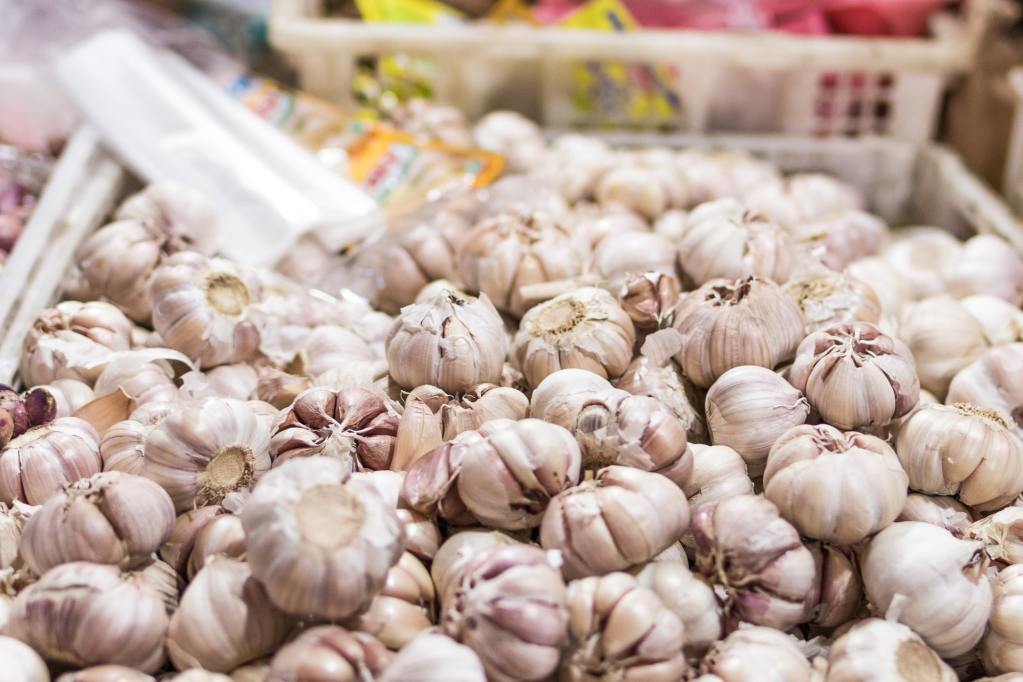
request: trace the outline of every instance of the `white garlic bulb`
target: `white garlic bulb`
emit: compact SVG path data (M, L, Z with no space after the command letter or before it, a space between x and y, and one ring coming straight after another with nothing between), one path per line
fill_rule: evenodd
M981 644L981 654L985 670L992 674L1019 672L1023 671L1023 628L1020 611L1023 606L1023 566L1014 565L1002 569L993 580L994 599L989 622L989 631Z
M709 282L685 297L676 311L674 328L681 334L681 349L675 356L687 378L700 387L707 388L729 369L742 365L755 365L772 368L792 357L799 342L803 338L804 320L798 307L777 284L757 277L730 282L719 280Z
M472 130L473 139L480 148L500 154L505 157L508 171L512 173L526 173L542 165L546 152L546 145L542 131L536 123L514 111L500 110L488 113L476 123Z
M851 322L832 326L809 335L798 346L794 361L788 372L788 378L794 387L803 392L811 405L824 421L841 429L852 429L884 426L908 413L916 404L919 398L920 383L915 371L913 356L902 342L885 334L869 322Z
M153 402L176 402L178 398L178 390L173 380L173 371L167 363L153 362L130 356L123 356L108 363L96 381L94 388L96 396L104 396L121 389L138 406Z
M183 594L179 607L171 619L167 635L166 645L171 661L177 669L201 668L216 672L228 672L244 664L276 651L286 638L293 626L292 620L272 604L263 585L253 577L247 563L216 556L196 575Z
M669 208L680 207L686 203L688 195L684 180L669 164L657 164L639 154L619 155L617 162L609 167L596 183L595 198L603 206L618 206L635 212L648 219L654 219Z
M462 297L449 290L425 303L405 307L394 323L387 337L386 350L391 377L401 386L409 389L429 383L453 394L483 382L496 383L500 378L507 347L507 342L501 318L485 294L478 298Z
M436 590L442 604L449 604L451 591L457 586L465 568L474 557L490 547L523 544L504 531L481 529L455 530L443 543L433 559L430 571Z
M139 473L161 485L169 493L179 513L192 507L218 503L231 491L249 489L270 466L268 429L248 404L232 399L210 398L200 403L179 405L144 437L144 461Z
M739 197L744 196L761 186L775 183L780 180L779 172L771 163L757 158L745 151L728 149L694 149L682 149L676 156L676 164L685 179L690 191L690 203L694 205L726 197Z
M380 682L486 682L486 675L478 657L472 649L456 642L443 634L427 631L401 649L384 672Z
M639 584L653 591L667 608L673 612L683 624L685 634L684 651L687 657L695 659L701 657L713 643L722 637L722 610L709 584L700 576L693 575L684 556L682 560L653 561L647 564L636 576Z
M270 664L267 680L328 680L342 682L359 682L376 679L391 661L391 653L372 635L362 632L351 632L335 625L322 625L307 629L277 651Z
M995 296L987 294L976 294L963 298L960 302L967 311L977 319L984 331L985 338L990 346L1009 344L1019 341L1023 338L1023 311L1017 306Z
M959 679L951 667L946 663L911 629L900 623L876 618L870 618L858 622L834 641L828 653L827 682L871 682L875 680L906 680L915 679L937 682L955 682Z
M896 520L901 521L916 521L929 523L945 529L957 537L965 537L974 519L974 512L953 497L928 495L912 492L907 497L903 508Z
M1001 237L990 234L980 234L969 239L963 244L956 258L950 262L943 273L949 293L959 298L977 294L988 294L1002 299L1017 307L1023 304L1023 259L1015 249Z
M832 176L821 173L799 173L788 176L779 182L764 184L744 197L744 201L750 209L765 216L773 222L790 229L805 223L821 219L828 215L861 209L864 203L862 195L855 187Z
M794 268L794 250L787 234L780 227L746 210L740 202L734 199L722 199L696 207L689 215L686 229L678 243L678 261L685 280L698 287L711 280L721 278L732 280L754 276L770 279L781 284L787 281Z
M131 346L132 324L124 314L111 304L95 301L84 303L76 301L64 301L53 308L41 311L23 341L20 368L21 379L28 385L46 384L58 379L76 379L91 385L98 377L113 352L128 350Z
M814 679L810 665L792 638L772 628L764 627L742 627L713 645L701 663L700 672L716 682L762 682L766 680L781 682L810 682Z
M968 538L983 541L987 555L994 561L1015 564L1023 564L1023 507L1009 506L977 521L968 526L963 534Z
M262 479L245 505L242 516L248 550L248 560L254 576L264 584L273 603L283 610L297 615L314 614L324 618L345 618L365 608L383 585L388 571L400 558L403 543L402 526L394 510L383 499L370 481L350 478L349 470L336 460L316 457L294 460L270 472ZM336 580L339 575L348 576L344 581Z
M881 304L882 315L888 318L896 318L899 314L904 303L911 299L909 286L905 281L898 267L892 264L887 260L879 256L871 256L851 262L845 269L845 274L869 285L876 295Z
M8 503L18 500L34 505L40 505L65 485L99 472L102 464L99 452L99 438L94 428L86 421L73 417L63 417L45 425L33 428L9 442L0 453L0 501Z
M557 137L551 143L542 174L554 184L566 201L573 203L593 196L597 182L603 174L615 161L615 155L605 142L598 138L585 135L568 133Z
M800 307L805 321L805 333L809 334L836 324L858 321L877 323L881 317L881 303L873 288L865 282L848 274L826 272L814 273L792 279L785 286L786 291Z
M211 259L193 252L181 252L169 257L152 275L149 292L153 310L152 317L154 328L168 346L187 355L204 368L246 360L257 350L260 340L259 331L252 321L250 309L261 298L261 286L255 275L224 259Z
M934 227L919 227L917 228L900 230L896 239L882 251L882 257L899 272L906 287L906 295L913 299L922 299L945 292L945 272L960 258L963 248L962 243L947 231Z
M141 191L125 199L118 208L116 216L119 220L134 219L150 225L169 237L175 250L185 249L211 255L215 250L220 236L218 212L207 195L189 186L170 181L161 181L150 184Z
M673 254L673 243L665 237L652 232L622 232L611 234L603 238L596 247L592 256L592 268L600 278L607 281L606 288L613 291L620 287L627 274L637 272L651 272L674 275L675 271L675 260Z
M689 446L694 458L693 472L682 487L691 507L695 509L703 505L711 505L727 498L754 494L754 485L747 472L747 466L741 455L730 447L719 445L712 446L693 444Z
M235 559L245 559L247 554L246 539L241 518L232 512L218 515L211 519L195 534L185 573L189 581L215 556L222 556Z
M737 451L744 459L752 475L760 475L771 448L777 439L794 427L804 424L810 413L810 407L803 394L775 372L763 367L744 365L727 370L716 380L707 392L705 408L711 442L715 445L725 445Z
M136 574L123 573L117 566L77 562L60 565L50 570L16 596L5 633L27 643L50 662L79 667L106 663L121 664L147 672L153 672L160 668L165 658L164 641L168 627L168 618L161 596Z
M536 386L548 375L560 369L569 368L585 369L606 378L614 378L623 374L631 360L635 334L633 322L611 295L602 289L585 287L558 296L529 310L522 320L511 347L511 357L517 368L521 370L531 386Z
M891 524L903 509L907 493L908 478L892 448L879 438L851 431L844 433L828 425L811 426L794 427L777 439L770 451L764 473L764 494L803 535L839 545L854 544Z
M997 510L1009 503L1023 491L1023 443L1014 435L1006 418L996 411L963 403L949 405L929 405L916 412L899 430L896 448L900 461L909 478L910 487L921 492L943 495L956 495L961 502L980 511Z
M0 658L4 663L4 672L12 681L21 682L49 682L50 676L44 661L31 647L20 641L11 637L0 635Z
M835 213L791 227L790 232L792 239L830 269L841 272L851 262L877 253L888 237L888 225L876 216L857 210Z
M301 334L301 347L295 355L293 363L297 372L310 377L318 377L332 370L348 367L357 362L370 362L378 359L369 344L354 331L337 325L323 325L311 330L303 330Z
M944 397L955 374L981 356L988 347L983 327L977 320L962 304L948 296L943 295L929 298L904 308L899 324L899 335L912 352L921 386L934 394L940 399Z
M979 641L984 632L992 604L992 589L985 573L987 566L982 543L957 539L945 530L934 525L917 522L898 522L881 531L870 542L860 563L866 594L876 612L912 628L940 655L946 658L967 652Z
M1023 418L1023 384L1016 379L1023 370L1023 343L1014 343L988 349L973 362L958 372L951 382L946 399L948 403L968 403L996 410L1010 418L1012 428L1017 437L1023 438L1023 427L1019 426Z
M708 436L702 413L693 404L698 404L693 386L685 380L677 364L670 358L662 364L641 355L632 361L624 374L614 382L616 387L636 395L643 395L655 398L670 409L685 427L688 441L692 443L707 443Z
M423 560L430 561L437 552L441 541L440 533L435 520L411 509L401 494L405 473L393 471L356 472L353 477L366 479L374 486L381 497L394 509L403 526L406 550Z
M70 484L49 499L31 517L25 527L21 547L26 564L39 575L56 565L78 561L115 564L125 568L147 563L171 532L174 521L174 508L168 495L156 484L146 479L116 471L108 471Z
M591 251L596 248L608 237L626 234L649 233L649 225L645 219L627 208L615 205L609 206L599 206L595 204L581 202L572 207L571 213L566 217L566 224L573 236ZM671 267L674 268L674 256L670 260Z

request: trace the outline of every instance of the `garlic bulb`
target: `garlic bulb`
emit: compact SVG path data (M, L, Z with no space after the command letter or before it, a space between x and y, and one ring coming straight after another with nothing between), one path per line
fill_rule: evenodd
M96 396L105 396L120 389L133 400L137 407L152 402L176 402L178 398L178 390L173 380L173 372L167 364L147 361L127 355L109 362L96 381L94 388Z
M609 466L597 472L595 477L565 491L553 499L544 516L540 531L540 543L546 549L560 550L564 562L562 569L568 579L603 574L636 566L650 560L680 539L689 524L689 506L681 490L665 477L627 467Z
M405 477L403 496L413 508L426 513L451 489L453 476L459 500L473 517L493 528L520 529L538 526L550 499L577 483L580 476L581 454L572 434L562 427L536 419L518 420L498 419L484 423L478 430L463 433L448 446L442 446L417 462ZM453 464L453 474L445 475Z
M882 315L888 317L894 317L898 315L904 303L911 298L909 287L898 268L885 259L879 256L871 256L866 258L862 258L851 263L845 268L845 274L857 280L868 284L876 295L881 304Z
M72 417L65 417L29 430L10 441L0 453L0 501L8 503L18 500L34 505L41 504L65 485L100 472L99 438L94 428L84 420Z
M1023 566L1013 565L999 571L993 581L994 600L989 623L990 628L981 645L981 653L985 670L992 674L1015 672L1023 671L1023 628L1021 628L1020 612L1023 590Z
M339 682L369 682L382 673L389 663L392 655L374 636L363 632L351 632L335 625L322 625L303 631L297 638L285 645L273 656L267 680L327 680Z
M406 550L424 560L432 560L437 551L441 541L440 532L434 520L409 508L401 493L405 475L403 472L387 471L373 471L353 474L353 478L364 478L370 482L384 501L396 510L397 515L402 524Z
M202 402L180 406L164 419L145 437L142 475L160 484L170 495L179 513L192 507L218 503L230 492L249 488L270 466L268 430L248 404L232 399L210 398Z
M977 644L984 632L992 604L992 588L985 574L987 564L982 543L957 539L945 530L931 524L916 522L898 522L881 531L870 542L860 563L866 594L876 612L910 627L944 658L963 654Z
M1023 338L1023 313L1018 306L1012 304L1000 298L987 294L977 294L961 299L960 303L980 323L984 333L985 339L989 345L994 346L1014 343Z
M688 658L699 659L714 642L722 637L722 612L712 589L702 576L693 575L684 557L682 560L656 561L647 564L636 576L638 583L654 592L668 610L673 612L683 624L685 636L684 651Z
M1023 343L1015 343L988 349L974 361L958 372L951 382L946 400L949 404L960 403L969 403L996 410L1010 418L1013 431L1018 437L1023 438L1023 428L1020 424L1023 420L1023 385L1017 379L1023 368Z
M20 568L22 562L20 546L22 540L23 528L27 519L26 513L17 506L8 507L6 504L0 503L0 571L10 568Z
M573 235L592 251L596 248L608 237L625 233L633 234L649 232L649 225L645 219L627 208L620 206L600 206L588 203L577 203L566 218L567 225ZM668 262L674 270L674 257L673 254Z
M675 313L675 328L681 335L681 349L675 357L681 366L686 377L699 387L707 388L729 369L742 365L755 365L771 368L791 358L803 336L804 321L798 307L779 285L756 277L730 282L719 280L709 282L684 298Z
M395 321L387 337L386 350L391 378L406 389L429 383L451 393L456 393L483 382L495 383L499 380L507 347L507 342L501 318L485 294L479 298L461 297L449 290L427 302L406 307Z
M472 137L478 147L505 156L508 173L526 173L542 164L546 151L546 145L542 131L538 125L531 120L514 111L498 110L487 114L476 123L472 130Z
M349 624L352 629L373 635L387 648L397 651L433 625L436 596L430 573L423 564L410 553L405 552L389 571L383 587L365 611L350 619Z
M359 361L370 362L377 359L373 351L364 339L352 330L334 325L324 325L316 328L311 331L303 330L301 340L301 347L292 363L295 373L302 374L311 377L318 377L332 370L345 367Z
M137 576L123 572L116 566L77 562L60 565L50 570L17 595L5 632L29 645L50 662L79 667L106 663L121 664L147 672L158 670L164 661L164 640L169 626L164 604L158 594Z
M666 238L653 232L620 232L607 235L597 245L592 256L592 268L601 279L608 281L607 288L612 291L620 287L627 274L638 272L649 272L674 275L675 269L674 247L672 242Z
M654 398L634 395L612 387L610 383L593 373L577 369L564 369L547 376L535 389L531 401L531 415L569 429L580 445L585 469L598 469L613 463L663 474L680 486L692 471L692 457L688 450L684 425L667 407Z
M735 367L723 373L708 390L706 398L707 423L713 445L725 445L737 451L744 458L751 475L760 475L771 448L777 439L794 427L804 424L810 412L810 407L802 393L773 371L761 367L749 365Z
M62 674L54 682L155 682L156 678L152 676L129 667L117 665L101 665ZM229 682L230 678L224 680L216 678L223 676L211 677L214 673L204 673L197 671L199 678L185 674L172 676L173 682Z
M936 682L955 682L959 679L951 667L947 664L911 629L900 623L876 618L871 618L860 621L834 641L828 653L828 665L827 682L871 682L875 680L926 680Z
M259 346L259 331L250 319L250 308L261 297L261 288L255 275L223 259L211 259L193 252L181 252L169 257L152 275L149 291L153 309L152 317L154 328L168 346L189 356L204 368L247 360Z
M91 384L96 380L113 352L127 350L131 347L132 324L119 309L109 304L97 301L83 303L76 301L64 301L53 308L42 311L35 320L22 345L20 372L22 380L28 385L46 384L58 379L75 379Z
M602 175L615 161L615 154L605 142L598 138L580 134L569 133L560 135L551 142L542 173L544 177L554 184L566 201L573 203L593 196L596 184Z
M186 249L206 254L214 253L220 236L218 212L207 195L188 186L167 180L150 184L142 190L126 198L117 209L116 216L119 220L131 219L140 221L155 228L170 238L174 249Z
M1009 506L977 521L968 526L964 534L967 539L984 541L986 554L994 561L1015 564L1023 564L1023 507Z
M486 682L486 675L479 658L473 650L456 642L443 634L427 631L401 649L384 672L379 682Z
M375 395L366 390L354 388L335 391L324 388L311 388L297 397L283 419L277 423L270 441L270 451L276 467L294 458L322 455L339 461L352 470L370 470L387 469L391 462L399 418L392 408Z
M77 561L119 565L126 568L146 563L168 537L174 524L174 508L168 495L157 485L147 479L111 470L70 484L47 500L31 517L25 527L21 548L26 564L39 575L57 565Z
M192 509L178 516L175 521L171 533L159 551L160 557L166 562L178 573L185 575L187 570L187 566L198 535L206 525L219 515L224 513L223 507L211 505Z
M815 273L793 279L785 285L785 290L799 306L805 321L805 333L810 334L837 324L859 321L877 323L881 317L881 302L871 286L862 280L847 274L825 272Z
M523 287L568 279L582 273L583 262L579 247L566 227L544 212L518 209L487 218L476 224L463 239L459 253L458 274L470 291L486 294L497 309L517 317L523 316L529 306L523 294Z
M798 173L788 176L779 182L764 184L744 197L744 201L750 209L765 216L770 220L788 229L793 229L804 223L818 220L826 216L861 209L863 205L863 197L855 187L836 178L822 173Z
M522 319L511 348L511 356L515 364L523 373L531 386L536 386L548 375L562 368L578 368L588 370L606 378L616 378L624 372L632 358L635 330L630 318L610 294L599 288L583 287L558 296L531 309Z
M896 446L899 459L908 475L910 487L921 492L943 495L956 495L961 502L980 511L994 511L1010 503L1023 491L1023 443L1011 432L1009 422L997 411L964 403L949 406L937 404L927 406L917 412L900 428Z
M831 269L839 272L854 261L877 253L888 237L888 226L879 218L863 211L853 210L826 215L820 218L791 227L790 234L795 243L819 259L822 264Z
M333 459L319 457L289 462L267 474L246 503L242 515L250 565L254 576L263 582L272 601L284 611L298 615L313 614L326 618L344 618L364 609L383 585L389 568L400 558L403 542L401 521L368 480L350 478L349 469ZM346 574L351 578L340 582L334 576Z
M545 679L556 670L566 636L568 617L566 589L559 572L551 563L552 557L538 548L520 545L491 547L479 552L468 561L444 606L442 620L444 633L471 648L480 658L490 682L509 682Z
M254 397L258 384L258 374L255 368L247 364L241 363L222 365L204 372L189 372L181 377L181 397L193 400L200 400L207 397L213 397L232 398L238 400L248 400ZM195 390L190 395L188 389L192 376L200 380L202 387L196 386Z
M851 621L863 608L863 592L862 583L852 550L841 548L823 543L814 543L809 546L817 562L818 588L814 601L813 623L823 628L833 628Z
M810 682L814 679L810 665L792 638L777 630L766 627L744 627L733 632L712 646L700 665L700 672L722 682L762 682L766 680L775 680L779 682Z
M617 162L607 169L597 182L594 193L596 200L603 206L620 206L633 211L649 219L654 219L669 208L684 206L688 201L688 189L682 176L674 167L670 155L658 150L646 150L638 152L619 153Z
M944 397L955 374L981 356L988 346L983 328L963 305L946 295L932 297L908 306L903 311L899 326L899 335L912 352L922 387L940 398Z
M219 557L212 560L196 575L183 594L179 607L171 619L166 644L171 661L177 669L201 668L217 672L229 672L241 665L276 651L292 629L292 620L272 604L263 585L253 577L248 564L240 561Z
M747 466L742 456L730 447L718 445L712 446L695 444L690 446L694 459L693 472L682 487L692 509L705 505L711 505L727 498L754 494L754 485L747 472Z
M446 539L437 552L432 562L430 572L438 596L442 604L449 604L451 591L459 584L465 568L474 557L492 547L524 544L505 532L480 528L473 530L456 530Z
M798 623L810 620L817 578L813 554L801 542L798 531L780 516L777 508L769 501L758 496L744 495L722 500L713 505L704 504L694 511L693 530L696 548L696 569L724 589L724 609L729 618L786 630Z
M787 281L794 268L793 247L787 234L778 226L747 210L736 199L728 198L697 206L689 215L686 229L678 243L678 261L685 280L698 287L717 278L733 280L756 276L782 283Z
M683 210L671 209L660 215L653 223L653 231L658 234L663 236L676 243L682 238L688 226L688 212Z
M851 431L844 433L828 425L811 426L794 427L777 439L768 456L764 477L764 496L777 506L782 516L808 537L842 545L854 544L891 524L903 509L906 498L908 478L892 448L879 438Z
M928 495L913 492L908 495L903 508L896 520L901 521L916 521L929 523L945 529L956 537L964 537L973 521L973 513L970 509L954 498Z
M697 399L696 390L683 376L678 366L673 360L669 359L663 363L659 363L645 356L639 356L634 359L625 372L615 383L616 387L636 395L644 395L655 398L670 409L681 421L687 432L687 440L691 443L705 443L709 439L701 410L694 407L702 402Z
M574 581L568 586L567 597L569 613L569 642L558 679L569 681L587 681L597 679L641 679L653 682L677 682L688 668L682 653L685 630L682 621L662 603L657 594L640 584L636 578L626 573L610 573L601 577L590 577Z
M945 273L962 256L963 244L947 231L933 227L921 227L908 230L899 230L899 237L881 252L883 257L898 270L906 286L906 293L910 298L921 299L942 293L946 290Z
M990 234L980 234L969 239L962 246L956 258L948 264L943 274L950 294L959 298L977 294L987 294L1003 299L1018 308L1023 302L1023 259L1011 245L1001 237Z
M0 635L0 660L3 660L5 667L4 672L12 681L21 682L49 682L50 676L43 659L29 646L14 638Z
M679 299L680 284L675 275L649 271L629 273L625 276L617 294L617 299L620 305L633 322L636 329L644 331L651 331L670 324L673 318L673 313Z
M190 581L206 565L211 557L222 556L234 559L245 559L247 552L246 539L241 518L235 514L228 513L215 516L196 533L188 559L186 574Z
M908 413L918 401L920 385L914 367L913 355L902 342L883 333L875 326L867 322L851 322L833 326L809 335L800 344L787 377L793 386L802 392L823 420L841 429L865 428L883 426Z
M103 464L102 469L106 471L115 470L130 474L142 475L145 464L144 451L146 438L153 429L166 415L159 415L155 420L156 424L145 423L132 419L122 421L116 423L107 429L100 443L99 449ZM164 405L175 405L168 403Z
M676 156L676 164L685 179L690 191L690 204L699 204L725 197L744 196L761 186L779 182L780 176L778 171L771 163L756 158L744 151L728 149L695 149L682 149Z

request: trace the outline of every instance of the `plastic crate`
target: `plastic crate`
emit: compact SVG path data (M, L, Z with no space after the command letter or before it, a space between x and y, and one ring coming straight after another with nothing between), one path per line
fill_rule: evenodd
M932 138L948 79L969 68L997 0L968 0L962 17L940 14L932 20L932 38L898 39L842 37L811 38L777 34L746 34L659 30L618 33L483 24L424 26L368 23L324 16L320 0L273 0L269 41L295 65L303 89L346 106L354 106L352 84L359 65L393 54L428 62L433 97L456 105L473 118L496 108L514 108L552 127L643 127L698 132L779 132L827 137L877 134L918 141ZM579 75L583 72L602 73L607 67L630 73L625 89L664 92L672 104L669 111L645 112L623 111L621 86Z
M1010 204L1018 213L1023 214L1023 66L1013 69L1008 76L1009 85L1015 99L1015 113L1010 136L1003 182L1004 192Z

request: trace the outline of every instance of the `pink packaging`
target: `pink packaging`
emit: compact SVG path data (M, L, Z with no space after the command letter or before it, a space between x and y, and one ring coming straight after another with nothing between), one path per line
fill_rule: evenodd
M835 32L855 35L913 37L925 34L929 17L948 3L942 0L828 0L826 12L827 20Z

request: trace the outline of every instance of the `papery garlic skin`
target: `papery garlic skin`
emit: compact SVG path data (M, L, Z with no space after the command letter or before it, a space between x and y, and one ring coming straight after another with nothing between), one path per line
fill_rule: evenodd
M675 275L648 271L628 273L622 281L617 293L617 299L623 310L628 314L637 330L651 331L670 324L679 299L681 285Z
M687 378L699 387L708 388L719 377L731 368L743 365L755 365L771 368L792 357L803 335L804 321L797 305L787 296L782 288L770 281L757 278L748 278L731 282L719 280L709 282L684 298L675 313L675 328L681 335L681 351L675 356Z
M325 618L345 618L365 608L383 585L388 571L401 555L403 541L401 524L395 512L367 480L350 478L349 470L335 460L319 457L291 461L267 474L256 488L244 507L242 519L253 575L265 585L271 600L284 611L298 615L313 614ZM334 578L342 573L351 577L342 582Z
M386 350L391 377L402 387L411 388L426 384L434 385L450 393L456 393L483 382L495 383L499 380L507 348L507 340L501 318L486 296L464 298L448 291L427 302L406 307L395 321L387 337Z
M422 563L411 553L405 552L389 571L383 587L365 611L351 618L347 623L352 629L375 636L387 649L398 651L434 624L433 620L436 604L436 594L430 573Z
M975 294L960 300L961 305L976 318L983 328L985 338L989 345L994 346L1009 344L1020 341L1023 336L1023 313L1018 306L1012 304L1000 298L987 294Z
M855 544L891 524L903 509L907 493L908 478L892 448L879 438L855 432L844 433L828 425L810 426L795 427L781 436L771 448L764 473L764 494L802 534L812 538L841 545Z
M901 521L916 521L929 523L945 529L956 537L964 537L968 531L974 518L974 512L953 497L928 495L912 492L907 497L902 510L896 520Z
M535 387L548 375L560 369L571 368L585 369L605 378L616 378L624 372L632 358L635 331L632 321L611 295L602 289L583 287L558 296L531 309L522 319L511 348L511 357L516 367L522 371L530 385Z
M152 402L176 402L178 398L178 390L173 380L173 373L169 366L129 357L115 359L108 363L96 382L94 388L96 396L104 396L119 389L123 391L139 406Z
M49 570L36 582L24 589L16 598L5 632L28 644L50 662L79 667L105 663L121 664L147 672L155 672L164 662L164 639L168 629L168 620L163 601L157 593L137 576L122 572L116 566L76 562L61 565Z
M53 308L42 311L35 320L22 345L20 376L27 385L47 384L59 379L75 379L91 384L96 380L113 352L127 350L131 347L132 324L122 312L110 304L98 301L84 303L76 301L64 301Z
M670 409L681 421L686 430L689 443L706 443L708 436L701 409L696 408L696 390L684 378L677 364L671 358L661 365L650 358L641 355L632 361L624 374L615 381L614 385L635 395L644 395L655 398Z
M778 438L795 426L804 424L810 413L810 407L803 394L775 372L759 366L748 365L733 368L723 373L707 391L705 406L710 440L715 445L724 445L732 448L743 457L752 476L762 473L770 450Z
M780 283L786 282L794 269L793 246L787 234L778 226L749 211L736 199L727 198L698 206L689 214L685 231L678 243L678 261L685 280L698 287L714 279L720 278L733 280L754 276L773 280Z
M862 611L864 600L862 582L853 551L824 543L816 543L809 546L817 561L818 587L812 622L816 625L825 628L835 628L851 621Z
M211 255L216 249L220 234L218 212L207 195L189 186L169 181L159 181L151 184L124 200L118 208L116 216L119 220L132 219L141 221L159 230L170 238L175 249L185 249Z
M11 637L0 635L0 658L4 663L5 667L4 674L9 676L12 681L21 682L49 682L50 676L44 661L32 648L20 641Z
M700 665L700 672L722 682L762 682L766 680L775 680L779 682L810 682L814 679L810 665L793 640L782 632L769 627L744 627L733 632L724 639L714 644Z
M99 452L99 438L94 428L84 420L73 417L67 417L54 420L49 424L31 429L8 443L0 453L0 501L8 503L18 500L35 505L41 504L65 485L99 472L102 464Z
M899 325L899 335L912 352L921 386L934 394L940 399L944 397L955 374L981 356L988 347L983 327L963 305L948 296L942 295L926 299L904 308Z
M675 682L681 678L687 667L682 651L685 631L684 625L674 613L663 605L656 593L644 587L632 576L626 573L610 573L600 577L590 577L574 581L568 586L569 632L570 640L558 679L566 681L587 681L597 679L641 679L653 682Z
M573 278L582 272L583 264L581 249L568 229L548 213L521 208L482 219L464 237L459 252L458 273L469 291L487 295L497 309L520 318L529 307L528 299L523 292L524 287Z
M514 111L499 110L488 113L476 123L472 130L472 138L480 148L500 154L506 158L508 173L526 173L540 165L543 161L546 149L543 133L539 126L531 120Z
M254 275L223 259L211 259L193 252L182 252L169 257L152 275L149 292L153 308L152 318L155 329L168 346L189 356L204 368L246 360L259 346L259 332L250 319L250 306L261 298L260 284Z
M696 548L696 569L725 590L725 614L732 618L784 630L810 619L817 577L814 556L801 542L798 531L780 516L776 507L769 501L758 496L746 495L724 499L714 505L703 504L694 511L693 530Z
M235 560L217 557L198 573L183 594L179 607L171 619L166 644L171 661L177 669L201 668L217 672L229 672L241 665L276 651L292 628L292 620L276 608L268 598L265 588L252 576L248 564Z
M1023 564L1023 507L1009 506L977 521L968 526L964 534L967 539L984 541L986 554L994 561L1012 564Z
M982 543L957 539L943 529L930 524L917 522L898 522L881 531L870 542L860 563L866 594L876 612L911 627L940 655L945 658L965 653L975 646L983 634L992 605L992 588L985 574L987 563Z
M881 679L902 680L916 679L937 682L956 682L958 677L952 669L909 628L897 622L872 617L859 622L834 641L828 653L827 682L870 682Z
M595 477L563 492L552 500L543 518L540 531L540 544L545 549L560 550L564 562L562 569L568 579L604 574L636 566L648 561L679 540L689 524L689 506L681 490L668 479L660 475L620 466L609 466L597 472Z
M371 362L378 358L365 340L352 330L335 325L322 325L309 332L303 332L301 348L296 357L295 364L300 365L296 369L311 377L318 377L331 370L348 367L358 361Z
M807 336L797 348L795 359L787 376L794 387L802 391L823 420L841 429L853 429L883 426L908 413L915 405L919 397L920 383L916 373L912 354L902 342L883 333L875 326L867 322L853 322L833 326Z
M77 561L118 565L127 568L147 563L170 534L175 519L174 508L169 496L155 483L144 478L111 470L71 483L44 503L31 517L25 527L21 547L26 564L39 575L57 565Z
M551 556L536 547L514 545L505 547L495 547L479 552L468 561L445 603L442 619L444 633L473 649L480 658L490 682L540 681L556 671L567 632L568 616L566 588Z
M195 536L185 573L190 581L208 563L211 557L218 556L244 560L247 554L246 539L241 519L238 515L231 513L217 515L203 526Z
M270 665L268 680L328 680L342 682L360 682L372 680L381 674L390 662L392 656L383 645L371 635L361 632L351 632L334 625L322 625L303 631L298 637L282 647L274 656Z
M1023 491L1023 442L1011 432L1008 420L996 411L963 403L948 406L937 404L924 407L900 427L896 447L900 462L908 475L910 487L921 492L942 495L956 495L961 502L979 511L994 511L1010 503Z
M185 583L171 565L164 561L154 558L148 565L140 569L136 569L135 575L140 583L146 585L158 594L164 605L168 617L172 616L178 605L180 595Z
M882 314L881 302L871 285L851 275L826 272L822 273L813 273L790 280L785 286L786 291L800 307L805 321L805 333L810 334L836 324L863 321L877 324Z
M913 299L921 299L944 292L946 288L945 273L962 255L963 244L947 231L934 227L920 227L911 229L904 229L897 232L898 237L882 251L882 257L898 270L907 288L907 295Z
M143 466L140 473L161 485L171 497L178 513L193 506L219 503L229 492L249 488L270 466L268 429L248 404L232 399L210 398L200 403L181 405L158 424L145 438Z
M1013 565L1000 570L992 581L994 597L989 624L989 630L981 645L981 654L985 670L992 675L1013 672L1023 672L1023 627L1021 627L1020 610L1023 606L1023 566Z
M1000 237L992 234L982 234L969 238L962 246L957 258L949 264L943 274L950 294L960 298L977 294L987 294L998 297L1017 307L1023 304L1023 259L1009 243Z
M673 246L671 241L653 232L624 232L610 234L603 238L596 247L592 256L592 269L602 279L607 281L607 288L612 291L619 287L627 274L637 272L651 272L674 275L675 271L675 260L672 254Z
M486 682L486 675L479 658L473 650L442 634L428 631L420 635L414 640L401 649L384 672L380 682Z
M951 382L946 400L949 404L968 403L996 410L1012 419L1012 429L1017 436L1023 439L1023 384L1017 380L1023 369L1023 343L1015 343L988 349L973 362L958 372Z
M486 529L457 530L442 543L433 560L430 570L437 594L442 604L448 603L451 590L455 588L461 579L462 573L470 561L478 554L492 547L500 546L524 544L505 532Z
M687 561L683 560L654 561L648 564L636 575L639 584L653 591L661 600L665 607L672 611L683 624L685 636L684 651L688 658L699 659L714 642L722 637L722 610L709 584L700 576L696 576L690 571Z
M791 227L789 231L795 243L819 259L827 267L840 272L851 262L877 253L888 237L888 226L878 217L862 211L854 210L835 213Z
M223 507L215 505L210 505L192 509L178 516L175 521L171 533L159 551L160 557L178 573L185 575L187 571L187 566L198 535L206 525L219 515L224 513Z

